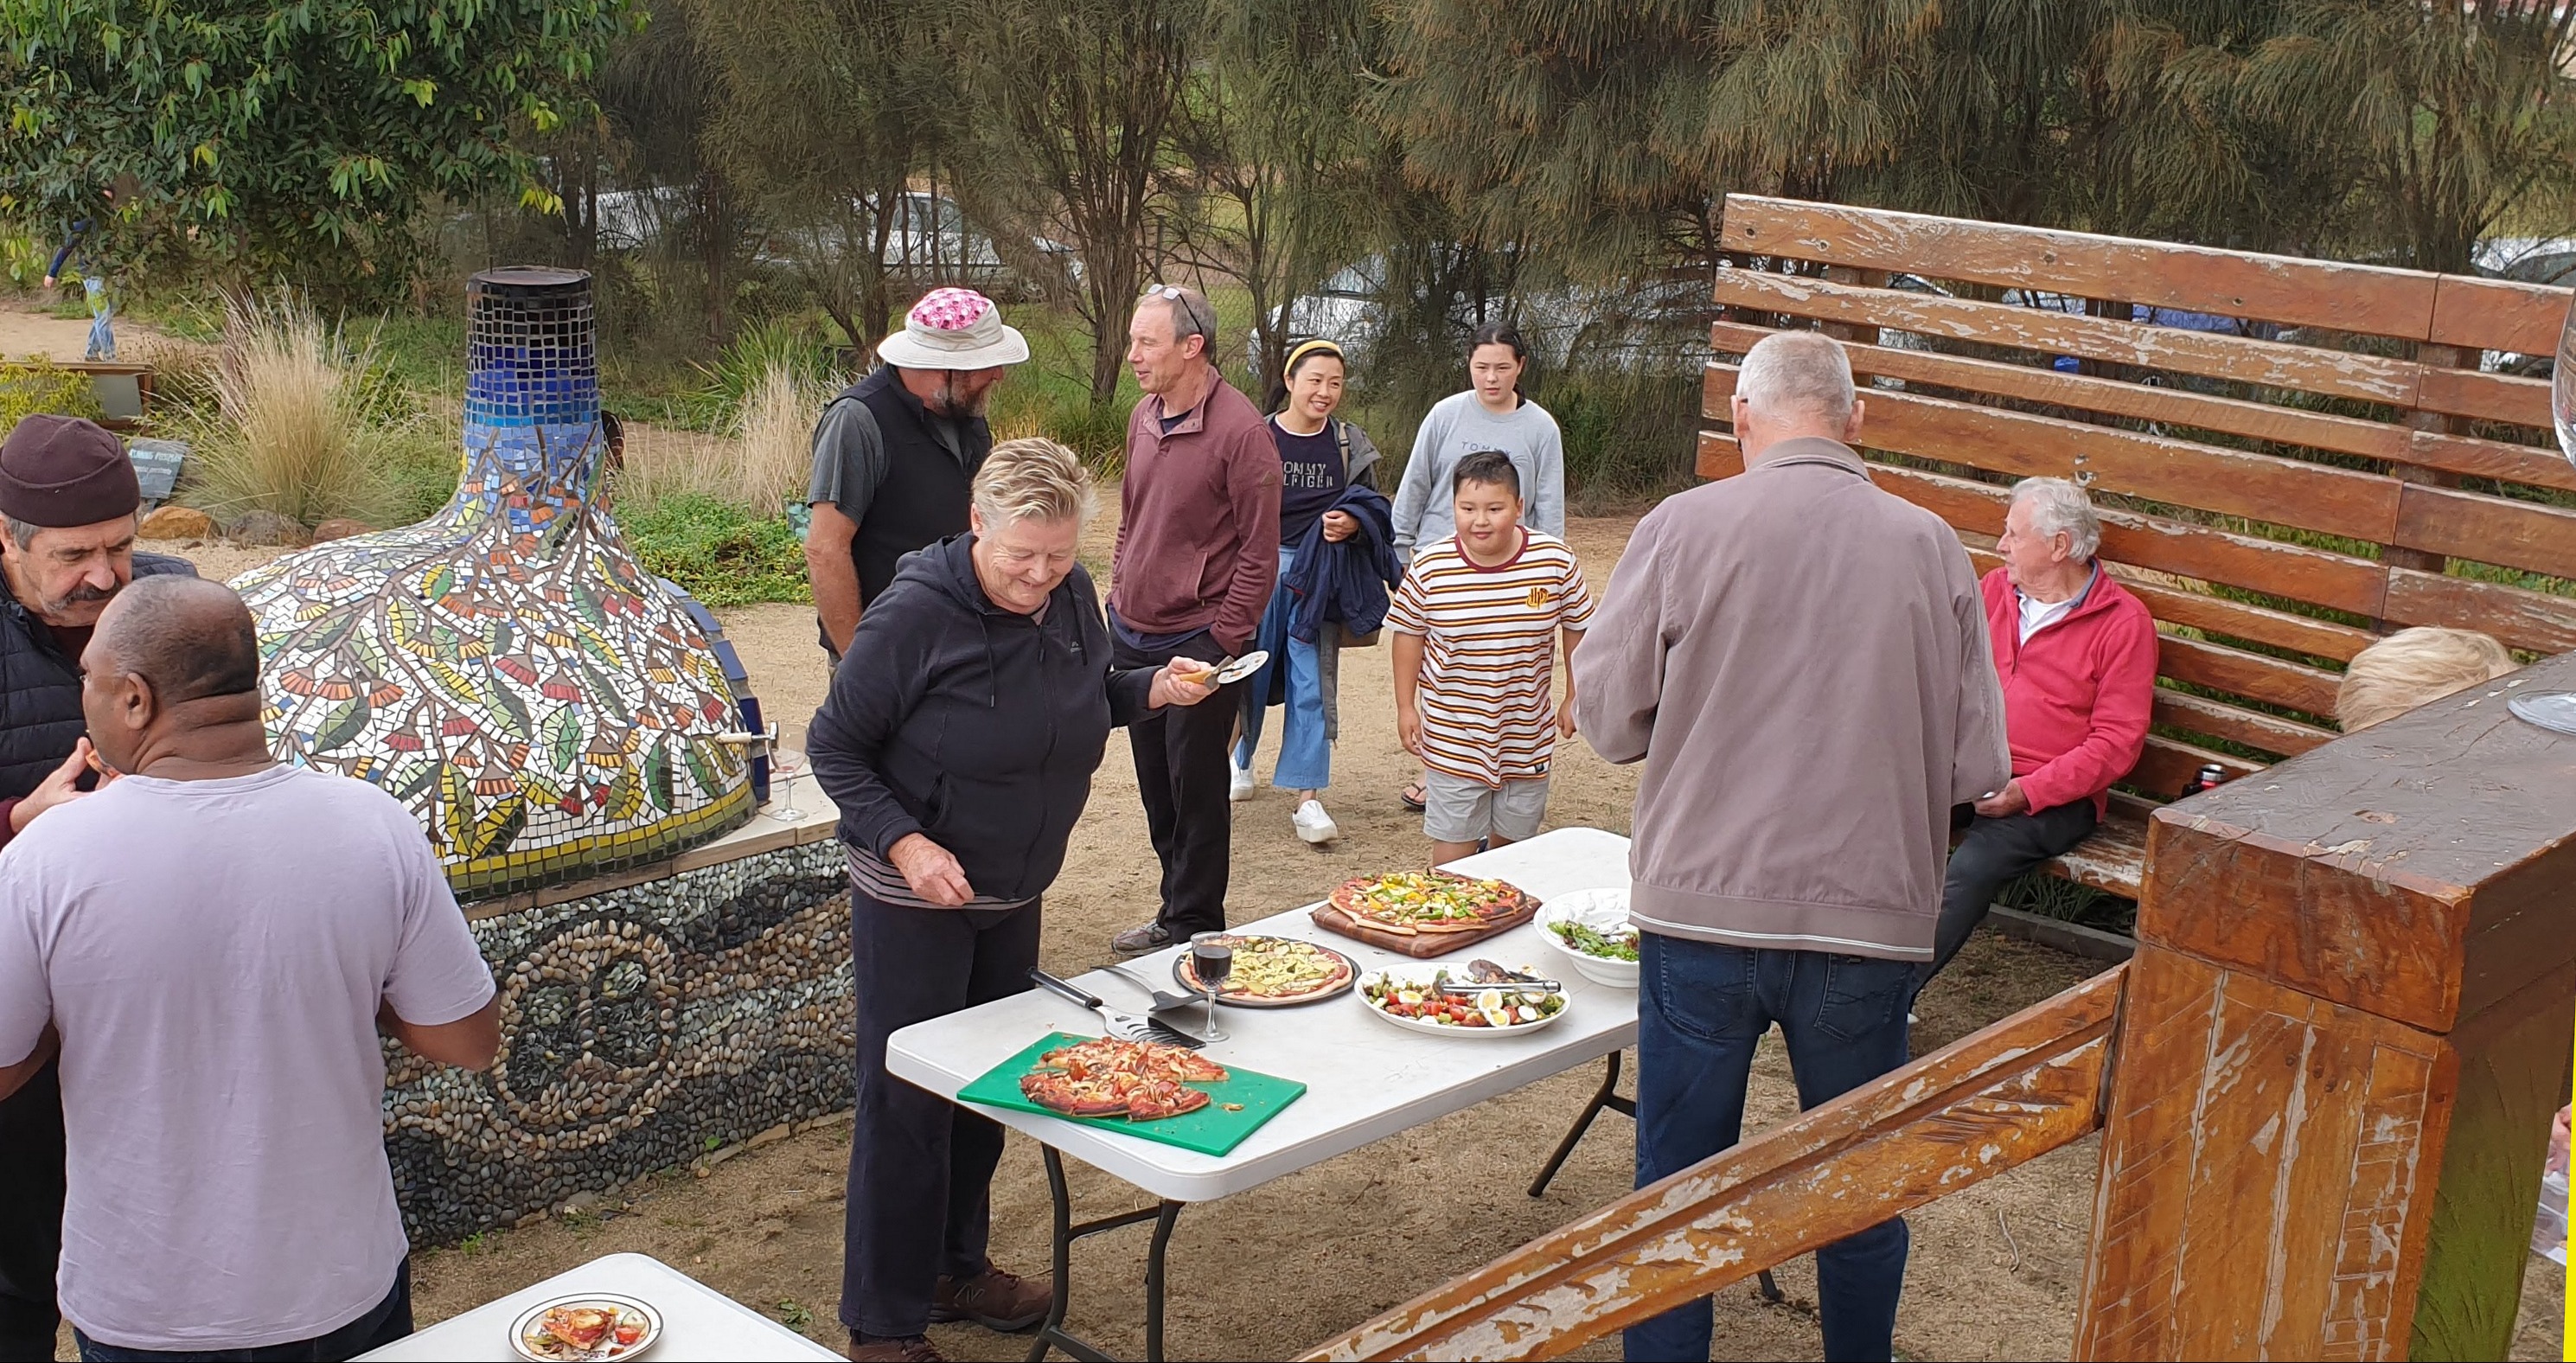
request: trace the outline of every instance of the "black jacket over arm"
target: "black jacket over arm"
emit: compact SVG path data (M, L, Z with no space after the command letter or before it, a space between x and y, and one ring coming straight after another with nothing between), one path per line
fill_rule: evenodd
M905 835L921 832L955 856L977 896L1016 900L1042 894L1059 870L1111 730L1146 714L1152 669L1112 670L1110 639L1091 581L1079 566L1057 587L1040 619L991 604L974 575L968 533L907 555L887 591L869 604L808 735L809 756L819 785L838 807L841 840L883 861Z

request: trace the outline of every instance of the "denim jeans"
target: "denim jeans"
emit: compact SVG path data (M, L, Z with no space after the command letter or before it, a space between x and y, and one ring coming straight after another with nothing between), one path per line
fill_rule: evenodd
M1289 790L1323 789L1329 785L1331 752L1325 729L1319 648L1322 641L1299 643L1288 631L1296 600L1286 583L1295 561L1295 549L1284 545L1279 552L1279 581L1260 624L1255 647L1269 652L1272 659L1247 681L1248 699L1242 707L1242 736L1232 754L1237 768L1250 769L1266 715L1266 703L1276 670L1285 668L1286 714L1273 786Z
M1782 1027L1802 1109L1816 1106L1908 1062L1906 1012L1917 967L1905 962L1791 950L1751 950L1648 932L1641 935L1636 1185L1642 1188L1738 1143L1755 1045L1774 1022ZM1904 1221L1893 1219L1821 1248L1817 1253L1824 1358L1830 1360L1888 1360L1909 1240ZM1625 1330L1625 1357L1635 1363L1708 1359L1713 1322L1712 1304L1703 1297Z
M79 1356L86 1363L337 1363L394 1343L414 1332L407 1260L399 1269L391 1291L383 1300L358 1318L324 1335L291 1343L236 1350L167 1352L124 1348L100 1343L75 1330Z
M112 328L113 304L104 279L89 276L82 281L92 321L84 356L85 360L111 361L115 359L115 341Z

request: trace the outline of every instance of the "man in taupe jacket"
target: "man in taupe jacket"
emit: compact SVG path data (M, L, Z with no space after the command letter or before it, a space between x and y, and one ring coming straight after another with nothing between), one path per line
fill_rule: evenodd
M1669 498L1639 524L1575 662L1579 731L1609 761L1646 763L1633 818L1631 914L1642 935L1636 1184L1642 1187L1737 1143L1753 1048L1772 1023L1782 1026L1803 1107L1821 1103L1907 1062L1906 1003L1933 950L1952 807L1996 791L2010 776L2003 712L1976 576L1956 535L1937 517L1873 486L1853 449L1863 415L1841 347L1817 332L1769 336L1745 358L1731 412L1746 472ZM1820 1313L1827 1359L1888 1359L1909 1237L1894 1219L1818 1252ZM1713 1314L1705 1298L1627 1330L1628 1359L1706 1359Z

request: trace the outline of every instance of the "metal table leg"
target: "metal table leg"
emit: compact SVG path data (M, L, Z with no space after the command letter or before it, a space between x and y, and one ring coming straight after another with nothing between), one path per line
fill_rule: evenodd
M1607 1055L1605 1076L1600 1086L1568 1130L1528 1190L1529 1197L1540 1197L1593 1122L1605 1108L1635 1117L1634 1101L1618 1095L1616 1089L1622 1066L1622 1052L1614 1050Z
M1154 1225L1146 1269L1146 1363L1161 1363L1165 1356L1163 1335L1167 1249L1172 1230L1185 1203L1163 1199L1155 1206L1079 1223L1072 1221L1069 1190L1061 1157L1055 1147L1042 1145L1042 1156L1049 1181L1053 1215L1052 1236L1053 1302L1027 1357L1028 1363L1041 1363L1052 1348L1084 1363L1115 1363L1114 1357L1063 1328L1070 1296L1070 1254L1073 1241L1152 1220Z
M1622 1052L1614 1050L1607 1055L1604 1079L1559 1143L1528 1190L1528 1196L1539 1198L1600 1113L1606 1109L1619 1112L1634 1119L1636 1112L1634 1100L1620 1096L1615 1091L1622 1069ZM1768 1268L1757 1274L1758 1290L1765 1301L1775 1304L1785 1301L1785 1297Z

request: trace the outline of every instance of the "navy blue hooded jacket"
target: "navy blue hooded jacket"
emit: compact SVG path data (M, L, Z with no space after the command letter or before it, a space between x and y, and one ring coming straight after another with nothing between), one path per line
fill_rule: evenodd
M1112 670L1110 637L1090 579L1078 564L1052 594L1040 619L992 604L973 573L970 532L905 555L885 592L869 602L808 735L809 758L820 786L839 808L839 838L883 861L901 838L920 832L955 856L976 896L1015 902L1043 894L1058 872L1111 729L1145 716L1154 668Z

